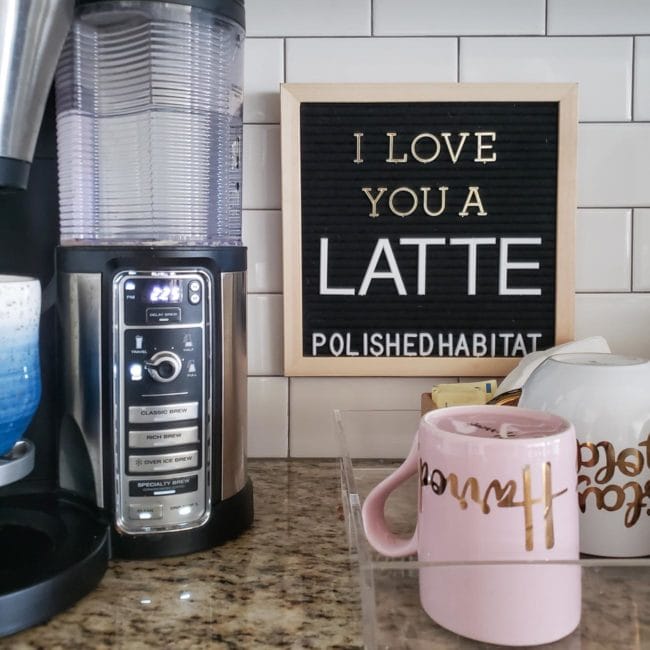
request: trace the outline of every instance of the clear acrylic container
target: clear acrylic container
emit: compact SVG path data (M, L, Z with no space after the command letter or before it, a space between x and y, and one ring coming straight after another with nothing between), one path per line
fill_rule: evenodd
M333 415L333 431L339 442L341 451L341 491L352 563L358 572L361 604L361 619L364 647L370 650L398 649L403 650L495 650L503 647L468 639L447 630L432 620L420 606L418 580L420 570L435 568L443 572L486 564L497 567L497 563L481 563L463 564L422 562L414 556L395 559L384 557L372 549L365 535L361 515L361 507L369 491L398 467L400 461L356 458L361 449L372 450L373 421L390 419L397 422L418 424L419 411L362 410L336 410ZM580 567L582 579L582 604L580 624L573 633L556 642L534 647L552 650L617 650L650 648L650 557L621 559L584 556L572 564ZM413 533L417 516L417 478L413 477L394 491L386 505L386 517L395 533L408 537ZM552 571L557 562L499 562L498 565L538 566ZM467 604L459 601L456 606L462 610ZM358 451L350 456L350 448Z
M123 0L81 4L57 68L56 83L61 244L66 245L241 245L241 150L242 128L243 26L205 9L169 2Z

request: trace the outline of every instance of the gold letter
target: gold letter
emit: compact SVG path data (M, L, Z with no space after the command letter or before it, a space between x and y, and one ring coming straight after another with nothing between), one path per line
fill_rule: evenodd
M438 139L433 134L424 132L417 135L413 140L411 144L411 152L413 156L418 162L423 163L430 163L434 161L438 156L440 151L440 143ZM435 149L433 154L427 158L420 157L416 152L416 145L419 141L425 137L432 140L435 144Z
M543 468L544 509L546 549L553 548L555 542L554 535L553 506L553 499L569 491L567 487L556 494L552 492L552 470L550 462L545 462Z
M432 491L437 495L442 495L445 491L447 483L447 480L442 472L438 469L434 469L430 475L430 483Z
M411 189L405 186L396 189L392 192L389 198L389 206L391 210L394 214L398 216L405 217L411 215L415 211L418 206L418 197L416 193ZM406 192L412 197L413 201L411 208L406 211L398 211L394 204L394 200L395 196L398 192Z
M640 483L631 481L622 486L625 491L628 487L632 488L633 495L630 501L628 502L624 522L627 528L632 527L638 520L641 514L641 510L644 506L644 497L645 495Z
M631 477L639 474L643 470L644 464L643 455L637 449L631 448L626 448L619 453L616 463L619 470L624 474ZM627 460L628 457L632 457L634 460Z
M647 448L646 449L646 464L650 466L650 434L649 434L646 440L640 443L639 442L639 446Z
M595 444L591 442L586 442L582 443L578 442L578 465L577 469L579 470L583 467L591 467L595 466L598 462L599 458L599 451ZM582 455L582 450L585 449L591 452L591 458L588 460L583 460Z
M407 154L403 154L402 158L396 159L394 156L394 137L398 134L395 132L387 132L386 134L389 138L389 155L385 162L390 163L403 163L407 162Z
M605 451L606 464L597 471L594 476L595 482L601 484L608 483L612 477L616 467L615 449L611 443L607 441L603 441L596 444L596 447L602 447Z
M353 134L356 140L356 158L352 161L356 164L359 164L363 162L363 158L361 156L361 138L365 135L361 132L356 132Z
M435 212L431 212L428 207L428 192L432 189L429 187L420 187L420 189L423 193L423 208L425 213L429 216L438 216L444 212L446 205L446 193L449 188L445 186L440 186L437 188L441 195L440 204L440 208Z
M440 134L443 138L445 142L451 159L454 164L457 162L464 145L466 139L469 135L469 132L459 132L458 136L462 136L457 148L454 152L448 137L452 134L448 132L442 132Z
M373 198L371 194L373 188L369 187L361 188L371 203L371 212L369 213L369 217L374 218L378 217L380 215L377 211L377 204L380 199L387 190L387 187L378 187L377 190L378 194Z
M480 503L479 488L478 480L474 477L470 477L466 480L461 494L458 490L458 478L454 473L450 473L447 478L450 488L451 495L459 501L460 508L464 510L467 508L468 504L466 497L468 490L472 500L477 503Z
M493 143L496 137L496 133L484 131L482 132L475 132L474 134L477 138L477 155L474 161L477 162L487 163L496 161L496 152L493 151L489 157L484 157L483 150L491 150L493 147ZM492 143L483 143L483 137L490 138Z
M458 213L460 217L464 217L469 214L468 209L470 207L477 207L479 210L476 215L485 216L488 214L484 210L479 193L479 186L469 186L466 200L464 205L462 211ZM471 199L475 196L474 200Z
M609 512L613 512L619 510L624 505L625 499L625 495L623 489L619 485L611 484L602 489L602 495L601 499L602 508ZM616 499L613 505L608 505L605 500L608 493L614 493Z
M497 507L512 507L517 488L515 480L510 480L506 482L505 486L501 485L499 480L494 479L489 484L484 496L483 501L482 511L486 514L490 512L490 508L488 502L491 490L494 492L497 503Z

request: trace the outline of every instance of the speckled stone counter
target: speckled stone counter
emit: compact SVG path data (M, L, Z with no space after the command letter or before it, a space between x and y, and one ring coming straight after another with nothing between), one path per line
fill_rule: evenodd
M346 532L340 509L340 475L338 461L279 461L250 461L249 468L255 491L255 521L253 527L238 539L209 551L182 557L157 560L112 562L100 586L83 600L48 623L1 640L0 648L30 649L115 648L141 649L164 648L361 648L360 608L357 572L349 559Z

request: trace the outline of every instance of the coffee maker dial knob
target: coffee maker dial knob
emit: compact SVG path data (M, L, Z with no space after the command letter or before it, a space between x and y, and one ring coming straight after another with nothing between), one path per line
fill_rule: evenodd
M170 351L159 351L152 355L150 359L145 362L145 367L153 380L162 383L167 383L176 379L180 373L182 368L182 361L178 355Z

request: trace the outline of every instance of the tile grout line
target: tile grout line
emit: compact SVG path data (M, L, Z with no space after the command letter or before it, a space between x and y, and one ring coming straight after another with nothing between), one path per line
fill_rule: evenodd
M634 242L634 235L635 213L636 209L632 208L630 211L630 273L630 292L634 294L634 249L635 251Z
M287 39L288 41L287 37L283 38L283 82L287 84Z
M545 30L544 34L547 38L548 36L549 19L548 4L549 0L545 0Z
M634 108L635 100L634 102L635 94L635 82L636 58L635 54L636 44L636 38L634 35L632 38L632 64L631 87L631 97L630 110L631 120L634 121L634 117L635 113Z
M530 32L517 34L511 33L481 34L474 33L422 34L418 33L390 34L374 34L374 26L372 34L337 34L271 35L246 36L247 40L264 40L281 39L286 40L290 39L299 40L319 40L338 39L342 40L401 39L429 39L433 40L462 38L483 39L545 39L549 40L562 39L611 39L645 37L650 36L650 32L634 33L611 33L583 34L579 33L565 34L543 34Z

